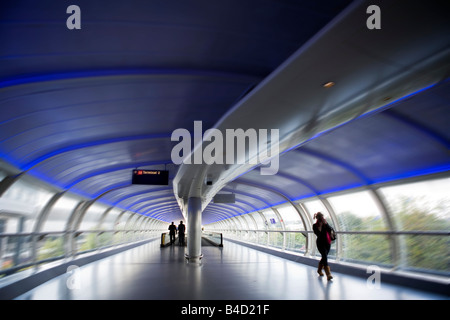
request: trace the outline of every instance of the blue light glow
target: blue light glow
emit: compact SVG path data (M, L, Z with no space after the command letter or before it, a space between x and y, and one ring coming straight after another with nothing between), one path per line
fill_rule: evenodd
M422 176L432 175L433 174L442 173L450 171L450 163L439 166L425 168L407 172L401 173L395 175L389 176L382 178L375 179L373 183L374 184L384 183L393 181L402 180L410 178L414 178Z
M126 200L136 196L144 194L148 194L152 192L159 192L161 191L174 190L170 187L163 187L165 188L152 189L148 189L130 194L126 194L125 199L121 198L121 199L113 203L114 206L118 205L118 203L119 203Z
M387 109L392 107L393 105L411 97L434 87L439 83L435 83L428 86L406 95L391 102L387 104L365 113L357 117L344 122L332 128L328 129L316 134L310 138L304 141L299 144L289 148L280 153L280 155L290 151L299 147L309 142L318 138L323 135L335 130L352 122L363 118L368 117L381 112ZM450 81L447 78L444 82Z
M114 166L93 171L84 175L81 177L76 179L64 187L67 189L69 189L75 185L87 179L100 175L118 171L140 167L143 167L157 165L162 165L169 164L172 162L169 160L165 160L161 161L144 162L132 163L118 166Z
M416 170L382 178L376 179L369 185L380 184L395 181L407 180L411 178L424 177L430 175L447 172L450 171L450 164L443 164L445 165ZM321 191L319 195L328 196L338 192L349 191L357 188L370 186L368 185L358 184L345 185L347 186L338 187ZM288 201L283 201L275 203L262 207L256 210L250 211L243 213L244 214L260 211L283 204L288 203ZM313 199L318 195L312 194L306 194L294 198L289 201L298 201L308 199ZM206 223L212 223L228 219L236 216L243 215L241 214L237 214L235 215L219 219ZM205 210L205 213L208 209L208 206Z
M64 147L53 151L41 156L26 164L22 165L22 170L29 170L40 163L48 159L60 154L84 148L92 147L101 145L121 142L128 141L141 140L154 139L169 138L171 135L171 133L161 133L157 134L153 134L132 136L112 138L94 141L86 142Z

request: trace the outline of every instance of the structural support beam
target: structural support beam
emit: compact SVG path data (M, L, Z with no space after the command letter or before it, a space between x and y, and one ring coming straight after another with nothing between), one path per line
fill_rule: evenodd
M390 212L389 208L386 204L383 194L376 188L370 188L368 191L371 196L375 202L385 221L388 229L393 231L397 231L397 228L395 224L391 213ZM398 236L389 235L388 238L390 242L391 256L392 263L395 269L401 266L402 256L400 248L400 240Z
M79 219L80 213L84 211L84 209L89 202L87 201L80 201L73 210L70 216L68 221L66 222L66 226L64 232L65 253L66 259L75 256L76 252L76 245L75 241L76 235L75 233L77 228L75 228L76 222Z
M195 262L199 262L202 257L201 249L202 219L202 203L201 198L197 197L192 197L188 199L187 222L187 242L188 252L186 258L190 261Z
M304 226L304 229L308 231L313 231L313 227L312 227L314 222L311 215L307 213L309 212L308 211L302 202L297 203L291 202L290 202L294 209L296 210L300 217ZM315 243L316 245L315 237L314 233L310 232L309 232L305 234L306 240L306 247L305 256L314 256L315 254Z
M24 176L24 172L22 172L18 174L13 176L9 176L5 177L1 182L0 180L0 197L1 197L7 192L9 188L23 176Z
M63 197L67 193L65 191L58 193L54 194L48 201L43 208L39 214L36 220L33 230L34 235L32 239L32 260L35 264L37 261L38 242L43 235L35 235L41 232L42 228L46 221L48 216L56 202Z

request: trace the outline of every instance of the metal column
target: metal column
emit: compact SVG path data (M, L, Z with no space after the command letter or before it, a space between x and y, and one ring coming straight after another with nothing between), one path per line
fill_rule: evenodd
M187 220L187 246L188 252L185 257L190 261L199 262L203 256L201 252L202 218L202 205L201 198L197 197L193 197L188 199Z

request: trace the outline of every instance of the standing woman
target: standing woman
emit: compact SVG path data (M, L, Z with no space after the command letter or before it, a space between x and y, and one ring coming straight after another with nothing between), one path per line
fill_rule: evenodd
M321 212L317 212L314 216L317 220L315 224L313 224L313 230L317 238L316 243L319 251L322 257L319 263L318 269L317 271L320 276L323 276L322 269L324 269L327 276L327 280L331 280L333 278L331 274L330 268L328 264L327 257L331 247L331 240L329 236L329 232L331 232L331 228L328 224Z

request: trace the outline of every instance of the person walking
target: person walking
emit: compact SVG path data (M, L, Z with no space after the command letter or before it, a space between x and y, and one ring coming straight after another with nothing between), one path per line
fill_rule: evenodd
M318 220L313 225L313 230L317 238L316 243L319 251L322 257L319 263L317 272L321 276L323 276L322 269L324 269L327 276L327 280L331 280L333 278L331 274L330 268L328 264L327 256L330 250L331 246L331 239L329 233L331 233L332 229L328 224L321 212L317 212L313 217Z
M184 246L185 244L185 232L186 228L182 221L180 221L180 223L178 227L179 238L179 242L180 246Z
M171 222L173 223L169 226L168 231L169 229L170 240L171 246L175 241L175 237L177 232L177 228L174 224L174 222Z

